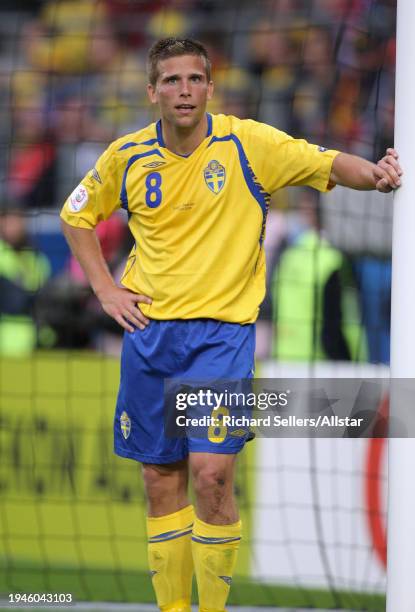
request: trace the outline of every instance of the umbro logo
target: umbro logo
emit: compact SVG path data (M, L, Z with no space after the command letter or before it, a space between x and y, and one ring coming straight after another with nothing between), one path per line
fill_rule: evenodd
M241 437L245 436L248 432L246 430L242 429L238 429L230 432L230 435L236 437Z
M102 184L102 181L100 176L96 168L93 168L92 172L91 170L91 175L98 183Z
M147 164L144 164L143 167L150 168L156 168L160 166L165 164L167 162L161 161L154 161Z

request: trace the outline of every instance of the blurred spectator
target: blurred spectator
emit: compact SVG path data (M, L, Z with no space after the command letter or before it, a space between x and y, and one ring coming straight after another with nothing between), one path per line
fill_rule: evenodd
M220 31L204 29L203 34L203 40L210 56L213 68L213 73L212 77L215 84L215 94L208 107L209 112L216 113L226 112L241 118L252 116L252 109L250 105L252 100L252 90L253 84L249 73L243 65L236 65L230 60L228 47L226 38L221 35Z
M189 0L175 3L174 0L162 8L149 19L147 26L147 30L153 39L162 38L169 36L186 36L191 28L191 22L190 18L192 14L191 8L193 3ZM175 4L179 5L176 8Z
M121 253L126 255L125 248L125 242L129 247L129 241L127 240L128 232L128 228L120 215L114 215L107 220L99 224L96 229L96 232L101 245L102 251L105 259L113 270L120 264L124 262ZM90 286L79 263L73 255L71 255L68 267L69 276L73 282L81 285Z
M105 0L105 2L111 24L112 23L118 39L120 43L131 48L137 49L147 45L148 39L148 33L146 29L147 21L151 15L160 10L166 4L165 0L140 0L140 2L131 2L131 0Z
M86 0L54 0L45 3L38 19L31 21L25 29L25 36L23 42L27 58L32 66L42 72L68 73L73 74L86 72L90 66L90 39L105 21L106 12L104 3Z
M368 360L372 363L390 364L390 334L392 270L391 261L374 257L367 256L356 259L354 266L357 280L360 290L362 310L362 321L366 332L368 344Z
M91 2L83 0L66 0L46 3L40 19L32 22L27 26L25 47L27 62L37 69L48 74L48 109L57 139L64 142L97 141L106 142L116 137L121 126L132 125L137 120L137 109L144 101L146 80L144 68L127 48L121 45L109 20L105 2Z
M11 91L13 131L13 139L10 144L8 166L6 176L6 198L17 203L24 208L38 208L54 206L56 202L56 145L49 123L46 108L47 83L44 77L30 71L20 70L13 75Z
M373 158L381 152L382 156L386 148L392 146L394 138L394 104L395 82L395 42L392 38L387 41L381 41L377 46L377 52L372 58L372 65L367 76L363 77L361 81L361 91L359 100L360 118L359 132L353 144L353 151Z
M250 38L251 59L250 70L252 75L256 80L256 110L255 115L259 120L276 126L286 131L290 130L291 107L295 78L294 64L296 56L296 50L292 40L284 29L265 21L259 21L255 26Z
M71 255L66 271L49 282L40 293L37 302L37 318L41 326L54 331L54 348L102 348L103 344L120 346L122 330L112 319L106 316L90 288L76 259ZM113 215L110 219L100 224L97 228L97 233L104 255L114 279L118 279L132 245L128 227L120 215Z
M351 270L343 254L332 246L320 233L317 212L317 194L311 190L304 188L297 213L291 214L288 246L282 253L272 281L272 291L274 311L274 343L272 352L273 356L282 361L312 362L326 359L348 361L362 358L361 318L358 314L358 301L348 278L345 284L345 275Z
M273 321L272 282L274 270L282 251L286 245L287 223L286 215L282 208L289 199L289 193L292 195L293 190L286 189L274 194L271 200L271 206L268 214L267 223L267 229L264 242L264 246L267 264L266 269L266 295L261 305L258 319L256 323L256 355L258 359L265 359L270 356L273 339Z
M334 59L332 34L329 28L312 26L307 29L304 37L302 53L302 60L294 88L291 132L298 137L302 137L319 144L323 144L328 140L327 127L327 121L336 74Z
M26 224L27 220L22 210L14 205L4 205L0 210L0 355L23 356L30 354L37 345L37 334L36 325L33 318L33 310L36 293L45 285L50 273L49 263L45 256L35 251L29 242Z

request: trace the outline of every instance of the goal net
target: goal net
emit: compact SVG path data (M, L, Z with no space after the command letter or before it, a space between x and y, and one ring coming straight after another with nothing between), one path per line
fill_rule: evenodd
M153 603L154 597L147 568L144 491L137 464L112 456L112 418L119 376L120 330L102 313L60 234L59 211L63 202L111 140L146 126L155 117L146 99L145 51L154 39L165 36L194 36L206 44L211 54L216 92L208 110L256 119L326 148L339 149L377 161L393 143L395 20L394 0L229 0L49 0L5 2L0 6L0 116L0 467L0 593L72 593L76 600ZM233 605L301 609L385 610L387 443L380 439L257 439L240 454L236 490L245 532L230 597ZM267 292L257 325L257 373L263 378L375 378L388 376L390 325L391 243L391 198L377 193L357 192L338 187L324 197L300 187L283 190L271 198L265 243L267 258ZM112 273L119 278L131 246L124 216L118 213L100 228L99 238Z

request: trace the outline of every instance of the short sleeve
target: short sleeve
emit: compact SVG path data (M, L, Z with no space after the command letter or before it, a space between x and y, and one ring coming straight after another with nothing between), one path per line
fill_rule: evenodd
M60 217L72 226L90 229L94 228L100 221L108 219L115 210L120 207L121 178L117 169L112 145L99 158L94 168L84 177L80 183L68 197L61 211Z
M243 144L252 169L262 186L270 193L287 186L309 186L324 192L330 190L333 186L330 182L330 175L333 161L339 151L325 149L324 147L308 143L306 140L293 138L287 134L270 126L250 120L243 121Z

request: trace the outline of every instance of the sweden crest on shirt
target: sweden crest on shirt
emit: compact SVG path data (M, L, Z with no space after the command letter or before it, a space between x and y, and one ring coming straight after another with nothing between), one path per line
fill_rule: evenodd
M225 167L220 164L217 160L211 160L208 164L204 171L204 176L206 184L211 191L215 194L218 194L222 189L225 183L226 177Z

